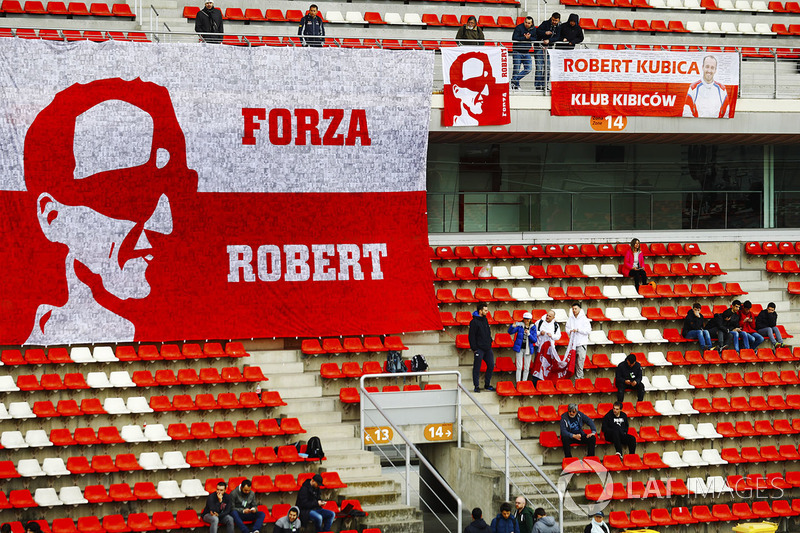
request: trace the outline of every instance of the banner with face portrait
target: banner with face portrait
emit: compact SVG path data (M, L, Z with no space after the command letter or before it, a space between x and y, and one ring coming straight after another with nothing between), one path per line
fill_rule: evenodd
M739 57L737 53L676 52L635 50L549 50L551 65L551 82L552 86L551 115L622 116L652 116L702 118L732 118L735 112L739 80Z
M441 48L444 82L444 105L442 113L442 126L477 126L502 125L510 123L508 50L504 47L462 46L463 47Z
M0 223L0 344L46 345L75 343L357 335L441 329L428 258L425 173L434 56L430 52L301 48L245 48L196 44L58 42L4 39L0 43L0 143L0 201L4 207Z

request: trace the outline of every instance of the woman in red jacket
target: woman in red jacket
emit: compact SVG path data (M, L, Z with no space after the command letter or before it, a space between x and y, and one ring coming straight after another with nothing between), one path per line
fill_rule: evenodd
M626 252L621 270L622 275L628 277L632 277L634 281L637 293L640 285L647 284L647 276L644 269L644 255L640 247L640 240L635 238L631 242L630 249Z

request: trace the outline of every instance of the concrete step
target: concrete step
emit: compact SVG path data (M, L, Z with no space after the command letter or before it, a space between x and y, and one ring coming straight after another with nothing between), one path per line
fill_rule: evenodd
M380 505L371 505L363 508L371 515L363 522L371 525L368 527L380 527L382 532L386 531L383 527L376 525L377 523L394 524L418 520L421 522L421 513L418 509L400 504L382 504Z
M279 389L284 396L284 390L288 393L290 389L300 390L311 387L321 388L319 385L319 376L314 373L304 373L278 374L270 377L270 387ZM293 397L302 397L307 395Z
M266 364L287 363L302 362L295 350L270 350L268 351L260 351L248 352L252 355L247 360L252 364L257 364L261 365Z
M331 452L346 451L351 452L355 449L358 449L360 442L358 437L348 438L339 437L335 439L332 439L323 443L323 447L326 453Z
M341 479L345 480L350 477L359 476L372 476L377 477L381 475L381 468L379 464L371 465L367 466L363 465L339 465L334 463L328 466L339 474Z
M324 436L323 449L326 442L342 438L357 438L355 434L355 428L350 424L340 424L335 422L335 419L340 417L340 413L320 413L328 416L328 423L311 423L307 414L303 419L303 426L306 430L308 435L320 435Z
M314 397L301 397L295 399L286 406L281 407L278 412L285 413L289 416L303 417L306 413L329 412L335 410L338 402L338 396L336 399L332 398ZM283 389L281 393L283 396Z
M326 449L326 466L330 468L331 464L336 464L338 468L350 466L368 466L373 465L380 466L380 461L378 455L366 451L356 450L352 449L346 450L333 450L329 452Z
M275 386L277 385L270 380L270 390L279 390L281 397L285 400L301 399L311 397L322 398L322 386L312 386L298 387L296 388L292 386Z
M272 380L276 375L285 374L300 374L304 372L303 364L300 362L274 362L270 363L259 363L253 366L259 366L262 370L265 376L269 377Z

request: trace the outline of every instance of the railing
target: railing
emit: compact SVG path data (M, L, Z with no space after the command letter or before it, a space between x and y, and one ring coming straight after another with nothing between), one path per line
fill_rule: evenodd
M161 40L158 38L159 31L158 25L159 13L151 3L150 7L149 18L151 38L152 40L157 42ZM155 18L152 16L155 15Z
M433 233L516 231L580 231L686 229L734 229L763 227L763 193L759 191L684 191L666 190L649 192L620 191L614 192L545 192L539 193L517 192L487 193L474 192L446 193L428 193L428 217L429 231Z

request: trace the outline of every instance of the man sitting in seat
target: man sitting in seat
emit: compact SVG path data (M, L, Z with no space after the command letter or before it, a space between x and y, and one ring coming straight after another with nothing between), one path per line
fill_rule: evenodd
M732 344L737 354L740 350L740 337L744 342L744 347L749 349L749 343L747 338L741 335L742 331L739 325L739 310L742 303L738 300L734 300L731 304L730 308L719 314L715 314L713 318L707 324L711 336L718 339L718 351L721 353L728 346Z
M637 402L643 400L645 389L642 380L642 369L640 363L637 362L635 354L631 353L617 366L615 378L615 385L617 389L617 401L622 402L624 398L624 394L626 390L635 390L637 394Z
M311 478L306 480L302 485L298 493L295 505L299 508L303 524L308 525L310 520L314 523L317 532L325 532L330 531L335 515L334 511L322 508L328 502L321 500L320 487L323 481L321 474L316 474Z
M299 518L299 508L293 505L289 510L286 516L280 518L276 521L273 529L273 533L295 533L301 529L301 522Z
M602 420L602 431L606 440L614 445L617 454L622 458L623 454L623 445L627 445L631 454L635 453L636 447L636 440L634 436L629 434L629 424L627 414L622 411L622 403L618 401L613 404L612 409L607 412Z
M709 331L705 329L704 322L701 312L701 305L695 302L684 319L681 335L687 339L697 339L703 350L712 350L712 345Z
M252 490L252 484L250 480L246 479L241 482L240 486L235 489L231 492L231 498L233 502L233 510L232 515L236 525L242 533L259 533L263 525L265 518L265 513L257 509L258 505L255 499L255 494ZM252 524L251 529L244 523Z
M763 310L756 316L755 327L758 333L765 338L769 338L775 348L777 348L785 346L779 329L777 326L777 318L776 307L774 303L770 302L767 306L767 308Z
M561 416L560 429L564 454L565 458L571 457L571 445L576 444L587 445L587 455L592 456L595 454L596 437L596 427L592 420L587 416L579 411L576 404L568 404L568 411ZM588 435L583 432L583 425L588 425L592 432Z

